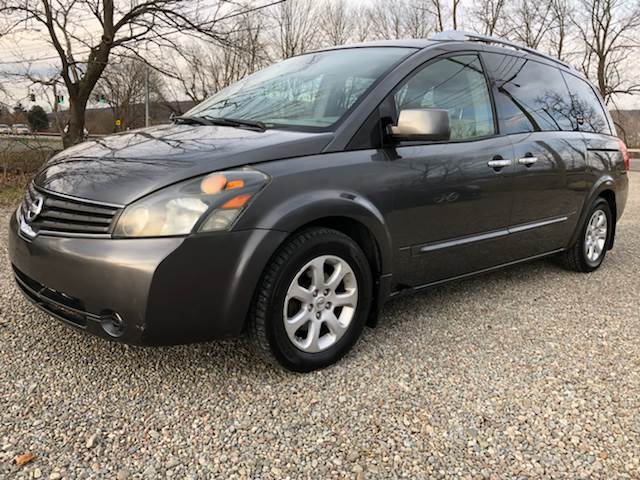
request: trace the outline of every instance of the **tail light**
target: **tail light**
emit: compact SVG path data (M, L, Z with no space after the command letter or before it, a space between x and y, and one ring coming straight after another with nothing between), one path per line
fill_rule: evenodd
M628 171L630 170L630 155L628 150L623 140L619 139L620 151L622 154L624 162L625 169Z

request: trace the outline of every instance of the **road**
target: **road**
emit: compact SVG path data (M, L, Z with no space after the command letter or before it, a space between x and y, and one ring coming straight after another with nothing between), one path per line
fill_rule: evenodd
M640 478L640 173L633 173L629 205L619 226L616 246L601 269L589 275L566 272L547 259L437 288L410 298L395 300L384 309L381 326L367 331L352 353L332 368L306 375L291 374L261 363L242 340L166 348L137 348L111 343L77 332L39 312L20 296L13 284L6 252L7 209L0 213L0 478L199 478L417 478ZM15 466L14 457L30 452L35 458L23 467Z
M60 150L62 149L62 145L60 136L39 135L28 135L12 136L2 135L0 138L0 155L4 152L17 152L29 150L37 150L41 149Z

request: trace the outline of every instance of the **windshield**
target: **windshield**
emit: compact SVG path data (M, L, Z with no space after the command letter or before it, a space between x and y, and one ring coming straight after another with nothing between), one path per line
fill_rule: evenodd
M415 50L410 48L382 47L368 47L336 50L307 54L291 58L260 71L224 89L191 110L185 116L248 120L261 122L267 127L285 127L324 130L337 123L379 77Z

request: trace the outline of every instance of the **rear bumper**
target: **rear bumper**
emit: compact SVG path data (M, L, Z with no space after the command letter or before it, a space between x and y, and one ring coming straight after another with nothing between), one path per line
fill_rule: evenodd
M617 220L619 220L623 213L625 209L627 203L629 187L629 177L628 173L620 176L617 181L617 188L615 193L616 197L617 216Z
M137 239L100 239L57 237L41 235L30 241L19 234L16 218L12 214L9 237L9 252L17 284L28 299L50 314L74 326L103 337L133 344L176 344L234 336L241 332L259 278L269 258L287 234L269 230L250 230L175 238Z

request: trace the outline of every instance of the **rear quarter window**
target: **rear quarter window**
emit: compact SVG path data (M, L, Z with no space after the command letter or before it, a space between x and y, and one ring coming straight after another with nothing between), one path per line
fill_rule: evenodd
M570 113L570 119L575 130L593 133L611 134L612 133L603 107L592 87L584 80L566 72L562 72L572 99L572 107Z

